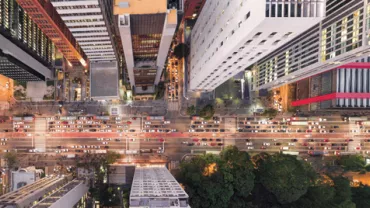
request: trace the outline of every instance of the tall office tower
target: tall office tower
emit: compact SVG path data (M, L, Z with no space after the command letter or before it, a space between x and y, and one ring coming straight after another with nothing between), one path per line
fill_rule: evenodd
M136 167L132 185L130 193L130 208L158 207L185 208L190 208L188 200L188 196L179 184L166 167Z
M113 21L113 7L112 0L51 0L52 4L56 9L62 19L68 27L72 34L78 42L90 61L90 97L97 100L110 100L119 98L118 91L119 86L118 81L119 77L118 68L122 55L120 56L118 48L114 42L112 29ZM103 62L113 62L111 63L101 63Z
M0 0L0 74L19 81L36 81L45 80L53 77L53 66L55 47L56 46L50 38L32 19L30 15L14 0Z
M243 70L283 44L288 42L298 35L319 22L325 17L325 0L290 0L286 1L254 0L232 1L234 0L212 0L206 2L193 29L191 39L191 52L190 83L189 90L196 91L208 91L214 89L225 81Z
M106 14L110 10L104 10L104 15L101 6L102 0L81 0L77 1L73 0L51 0L53 6L55 7L61 18L65 23L89 59L90 62L97 61L116 61L116 57L110 34L111 34L109 24L108 25Z
M342 65L357 61L363 57L369 56L370 50L370 33L369 29L370 17L370 5L368 1L358 0L348 0L342 1L328 0L326 6L326 18L306 31L302 34L292 39L255 63L254 71L252 69L253 77L253 81L252 90L269 89L300 80L335 68ZM362 64L353 68L365 68L367 64ZM347 71L345 74L349 79L354 76ZM341 77L344 71L340 70ZM364 92L368 90L360 88ZM370 68L370 64L366 67Z
M155 93L155 86L159 83L170 46L177 24L177 9L167 9L167 0L115 0L114 9L114 14L119 16L119 28L122 41L126 64L128 72L130 85L134 90L136 95Z

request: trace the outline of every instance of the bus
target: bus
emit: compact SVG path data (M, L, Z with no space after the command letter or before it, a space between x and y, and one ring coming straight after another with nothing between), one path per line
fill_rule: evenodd
M365 116L360 116L362 117L344 117L345 122L346 120L351 121L366 121L369 119Z
M302 125L307 126L308 125L308 121L292 121L291 120L290 125Z
M282 154L293 155L298 156L299 154L299 152L289 151L282 151Z
M164 121L164 116L148 116L147 115L146 120L157 120Z

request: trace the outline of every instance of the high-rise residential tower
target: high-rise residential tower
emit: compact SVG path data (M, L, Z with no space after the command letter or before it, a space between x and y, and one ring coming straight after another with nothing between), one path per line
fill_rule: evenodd
M167 9L167 0L115 0L114 7L114 14L119 16L119 27L129 79L130 85L134 90L136 95L141 94L149 94L155 92L155 87L159 82L162 75L163 69L177 24L177 9Z
M244 0L240 1L226 0L212 0L206 2L193 29L191 39L191 52L190 57L191 61L190 72L190 82L189 89L193 91L208 91L214 89L225 81L254 63L275 49L291 40L306 30L320 22L325 16L325 0L288 0L284 1L256 0Z

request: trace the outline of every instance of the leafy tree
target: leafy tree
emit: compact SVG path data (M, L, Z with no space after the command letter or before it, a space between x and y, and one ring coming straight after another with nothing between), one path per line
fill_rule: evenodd
M273 108L268 108L270 109L266 109L262 114L263 116L272 117L272 118L276 117L276 116L278 112L277 110Z
M247 200L246 200L254 186L254 181L253 166L247 153L239 151L236 147L227 147L220 155L220 157L210 155L198 156L189 161L183 162L181 164L180 179L178 180L185 185L185 190L189 195L189 199L192 207L200 207L209 208L218 207L222 208L227 207L247 207Z
M116 162L120 157L120 154L112 151L108 151L106 155L105 159L107 163L108 164L112 164Z
M265 188L276 196L278 201L282 204L285 204L293 202L297 200L306 193L310 185L311 185L312 175L311 176L312 171L307 169L307 167L302 162L297 160L295 156L280 154L274 154L276 155L271 155L265 159L261 160L259 163L258 172L260 176L260 182Z
M235 98L234 100L233 98L233 102L235 105L239 105L241 103L241 99L237 98Z
M343 177L335 177L337 178L333 178L334 186L336 193L334 197L334 201L338 204L347 204L346 200L347 201L351 201L351 189L349 180Z
M194 115L196 113L196 109L194 105L190 105L192 106L187 107L187 109L186 113L189 115Z
M221 98L216 98L215 100L217 105L223 105L224 104L224 100Z
M361 184L359 187L352 187L351 189L352 193L352 197L353 201L356 205L356 208L369 208L370 206L370 187Z
M189 46L183 43L181 43L176 46L175 45L174 51L174 55L179 59L181 59L188 56L190 52Z
M8 168L11 169L15 168L17 166L18 162L18 160L16 152L8 152L4 154L4 159L7 163Z
M344 156L340 157L339 162L339 163L343 168L346 171L351 171L358 172L365 171L370 168L366 166L366 163L364 157L360 155L347 155L349 156Z
M212 118L215 112L215 110L213 106L214 105L206 105L199 113L200 117L204 118L204 119L208 120Z

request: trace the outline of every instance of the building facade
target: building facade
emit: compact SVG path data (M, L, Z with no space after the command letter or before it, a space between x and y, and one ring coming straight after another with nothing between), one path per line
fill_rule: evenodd
M167 0L115 0L114 14L119 15L118 20L118 25L122 41L129 83L135 94L154 94L156 86L159 82L162 75L164 66L176 27L177 23L177 9L167 9Z
M17 2L16 0L0 0L0 74L18 81L39 81L53 78L54 74L53 69L53 63L55 55L55 45L52 41L31 18Z
M117 59L115 49L113 45L109 23L107 19L107 13L111 12L111 10L102 9L103 1L99 0L80 1L70 0L51 0L52 4L61 17L64 22L87 56L90 62L99 61L116 61Z
M269 89L300 80L335 68L344 64L354 62L362 57L367 57L370 51L369 42L370 33L369 30L370 6L369 1L357 0L350 0L342 1L328 0L326 4L326 18L303 33L256 62L253 71L253 82L252 89L256 91L263 89Z
M309 110L315 110L331 108L346 108L344 109L353 108L366 108L370 107L370 63L370 57L360 59L355 62L343 65L334 69L310 77L297 82L297 95L298 99L292 102L292 106L307 106ZM301 89L303 87L310 89L307 95L303 94ZM305 86L300 83L309 83Z
M166 167L136 167L133 182L131 187L130 198L130 208L149 207L166 207L181 208L179 207L189 208L188 197L186 193L179 184Z
M15 191L24 186L29 184L33 183L41 178L41 173L42 175L43 171L42 169L35 169L35 167L29 167L27 168L22 168L16 171L12 171L11 174L11 191Z
M193 29L191 37L191 51L190 84L189 89L193 91L208 91L212 90L236 74L242 71L269 53L283 44L288 42L301 33L320 22L325 16L325 0L320 0L310 1L292 0L281 2L266 0L251 0L235 1L213 0L206 2Z

